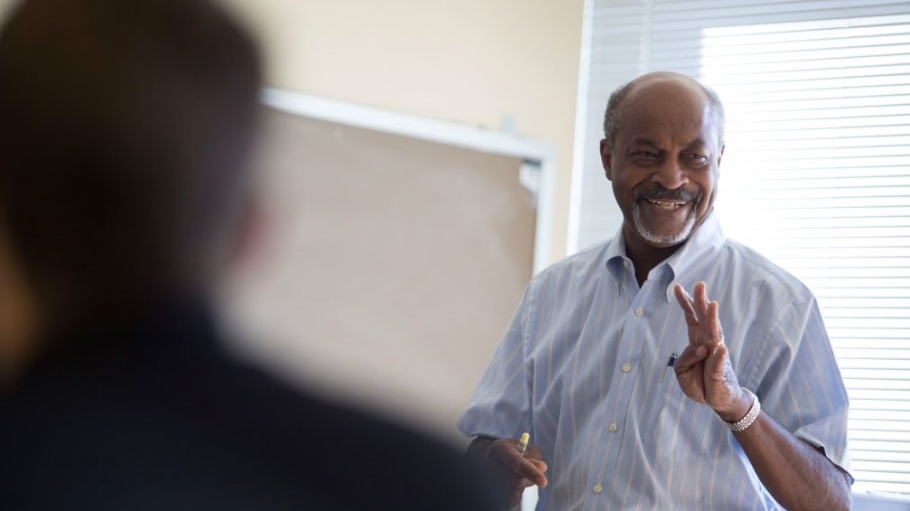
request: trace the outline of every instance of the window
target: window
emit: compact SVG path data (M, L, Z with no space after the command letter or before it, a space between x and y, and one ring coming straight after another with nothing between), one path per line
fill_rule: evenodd
M904 2L691 0L594 1L588 15L590 63L583 97L585 124L578 146L584 169L577 178L574 200L575 250L612 236L621 222L597 155L603 111L609 92L630 78L651 70L677 70L700 79L718 91L727 109L727 147L722 168L717 207L727 236L749 244L803 280L817 295L851 398L849 442L857 490L910 493L910 332L910 4Z

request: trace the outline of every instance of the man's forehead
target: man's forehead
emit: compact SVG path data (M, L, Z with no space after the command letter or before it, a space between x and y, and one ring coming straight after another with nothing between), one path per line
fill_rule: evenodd
M709 98L696 82L693 87L688 83L677 80L655 80L650 82L643 83L631 90L621 106L617 137L640 143L650 143L656 145L668 136L672 136L675 142L685 145L691 145L710 137L708 133L716 131L717 127Z
M630 140L628 145L633 147L637 146L642 147L660 148L664 145L662 141L646 136L636 136ZM684 139L688 141L683 141L681 145L686 148L704 147L707 144L705 138L699 135L691 139Z
M628 93L620 108L626 113L631 109L644 109L650 106L656 106L668 109L672 107L687 107L694 111L702 113L706 110L710 110L710 99L707 94L698 83L690 80L654 78L640 82L633 82L633 86Z
M628 140L649 141L656 143L667 136L671 136L678 141L694 141L716 131L717 127L715 120L709 107L701 108L688 108L684 105L674 105L668 109L652 103L646 103L638 107L631 103L622 114L622 119L618 127L617 136Z

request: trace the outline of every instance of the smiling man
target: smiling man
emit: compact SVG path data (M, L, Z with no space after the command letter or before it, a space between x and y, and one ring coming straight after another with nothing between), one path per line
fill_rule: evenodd
M615 238L557 263L532 280L510 326L458 426L474 439L469 450L500 469L503 483L515 504L526 486L541 485L539 510L680 509L764 510L769 509L849 509L851 501L846 435L848 399L815 299L802 283L752 250L723 237L714 207L723 152L724 109L716 94L690 78L676 73L649 73L628 83L610 95L600 157L625 221ZM531 432L532 444L524 455L518 453L516 437L525 430ZM708 302L707 288L717 291L717 302Z
M636 267L636 276L640 284L645 281L650 270L673 253L705 220L712 211L723 148L723 109L717 96L697 83L672 74L654 73L629 83L614 94L605 121L605 139L601 141L601 155L607 178L612 182L615 197L624 215L623 234L628 255Z

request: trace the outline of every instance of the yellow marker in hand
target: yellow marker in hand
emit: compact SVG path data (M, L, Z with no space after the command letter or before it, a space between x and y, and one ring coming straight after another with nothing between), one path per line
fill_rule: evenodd
M518 449L519 453L523 456L526 452L529 442L530 436L528 432L523 432L519 440Z

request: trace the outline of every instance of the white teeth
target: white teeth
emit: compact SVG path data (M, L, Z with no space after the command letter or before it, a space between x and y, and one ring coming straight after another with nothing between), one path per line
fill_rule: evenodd
M679 208L686 204L683 202L661 202L650 200L648 202L658 208L663 209L670 210Z

